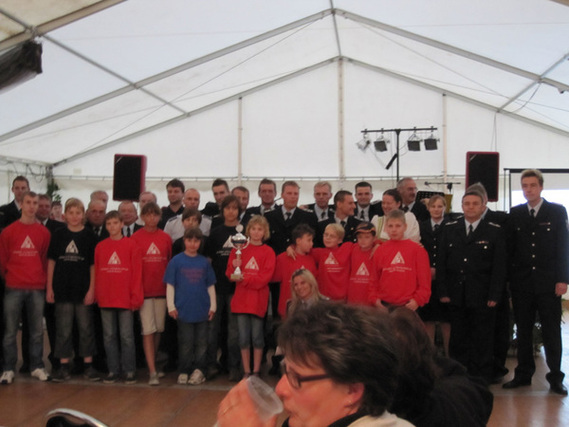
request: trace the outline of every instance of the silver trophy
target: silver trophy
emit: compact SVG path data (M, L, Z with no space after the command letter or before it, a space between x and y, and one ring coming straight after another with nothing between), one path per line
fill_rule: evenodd
M236 227L237 233L231 237L231 241L232 245L236 250L236 259L241 260L241 254L242 254L241 250L248 246L249 239L241 233L243 231L243 227L240 223ZM243 279L243 275L241 270L239 266L235 268L235 269L231 276L231 281L235 281L235 282L239 281Z

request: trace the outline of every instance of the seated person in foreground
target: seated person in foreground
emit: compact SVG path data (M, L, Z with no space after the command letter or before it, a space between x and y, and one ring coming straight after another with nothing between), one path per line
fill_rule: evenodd
M285 373L276 387L276 392L289 415L283 426L329 426L333 423L344 426L412 426L407 422L386 411L397 387L397 363L396 345L385 314L370 309L335 303L322 302L313 305L310 310L299 310L284 323L279 332L279 344L285 351L283 369ZM265 422L261 421L249 396L246 382L242 382L232 389L220 405L218 413L218 426L276 426L276 416Z

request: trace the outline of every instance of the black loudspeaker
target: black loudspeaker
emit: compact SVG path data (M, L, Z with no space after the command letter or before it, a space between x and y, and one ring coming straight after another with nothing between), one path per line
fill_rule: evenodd
M113 192L113 200L118 201L126 200L137 201L141 192L145 190L146 156L140 155L133 155L115 154L114 159Z
M466 152L466 187L478 182L483 183L488 195L488 200L493 202L498 201L499 175L499 152Z

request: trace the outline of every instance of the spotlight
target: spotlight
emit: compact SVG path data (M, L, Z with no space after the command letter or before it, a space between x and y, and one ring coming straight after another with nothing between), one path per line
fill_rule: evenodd
M358 149L359 149L364 152L365 152L371 143L371 142L367 137L362 140L356 143Z
M434 129L432 126L431 131L431 133L429 137L424 139L425 146L425 150L437 150L437 144L438 140L434 135Z
M422 141L420 137L414 132L409 138L407 141L409 151L420 151L420 142Z
M425 146L425 150L436 150L438 149L437 144L438 139L431 137L424 139Z
M383 134L382 132L381 134L374 142L374 146L376 151L380 152L384 152L387 151L387 143L389 143L389 139L386 139Z

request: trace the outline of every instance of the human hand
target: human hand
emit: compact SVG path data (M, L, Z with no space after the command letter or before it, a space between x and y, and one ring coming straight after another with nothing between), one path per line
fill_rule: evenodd
M418 307L419 307L417 302L413 299L412 299L404 306L407 308L413 311L416 311Z
M563 296L567 291L568 286L567 283L559 282L557 284L556 282L555 292L556 296Z
M168 314L174 319L177 320L178 316L178 311L175 309L171 311L170 310Z
M277 416L275 415L265 422L261 420L257 412L255 404L249 395L248 386L246 380L243 380L233 387L222 401L219 406L217 417L217 426L222 427L232 426L249 427L274 427L276 424Z

